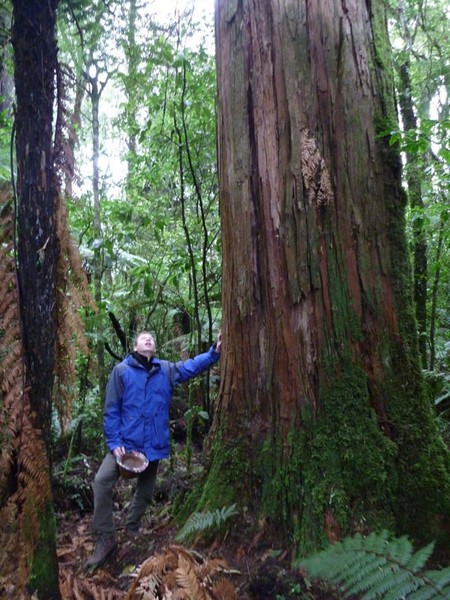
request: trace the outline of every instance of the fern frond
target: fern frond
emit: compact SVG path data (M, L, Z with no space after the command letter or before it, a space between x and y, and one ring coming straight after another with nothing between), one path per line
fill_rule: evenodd
M412 600L442 599L450 597L450 568L439 571L421 571L432 552L434 544L430 544L414 553L411 542L405 537L389 539L388 531L373 533L364 538L359 534L330 546L321 552L301 560L298 564L306 569L311 577L339 585L346 596L363 593L363 600L398 600L405 598Z
M225 561L220 559L210 559L212 560L207 560L202 564L197 567L197 571L198 575L202 581L207 579L217 572L223 572L227 570L227 565Z
M361 563L358 561L353 562L353 569L348 572L348 579L346 578L350 583L348 583L348 594L356 594L362 592L368 586L367 582L370 582L370 585L374 585L383 579L383 568L386 564L385 558L379 557L367 556L362 558ZM340 581L336 581L337 584Z
M200 600L208 600L205 590L197 577L195 570L195 563L180 554L179 559L179 566L175 573L176 578L179 585L186 593L188 598L194 598Z
M137 577L127 594L126 600L150 600L154 598L170 600L192 598L196 600L237 600L235 590L230 582L226 583L222 581L220 585L212 580L217 571L227 572L227 563L222 560L214 559L207 561L197 553L191 552L181 546L173 546L168 547L164 552L145 561L141 567ZM214 591L217 584L218 590L222 595Z
M428 571L427 576L433 583L437 588L442 590L447 589L450 584L450 568L445 568L447 569Z
M373 532L367 537L370 541L370 546L374 552L384 555L389 544L390 532L387 530L383 530L380 532ZM361 536L361 539L364 539L364 536Z
M212 587L213 597L219 600L239 600L234 586L227 580L222 579L217 581L217 583Z
M414 576L407 571L399 568L393 568L391 567L384 579L374 586L372 590L364 595L365 600L383 598L386 600L390 597L393 600L398 600L406 595L410 591L417 588L417 583L414 583Z
M425 563L431 555L433 551L435 546L435 542L433 541L426 546L416 551L411 557L409 561L404 564L412 571L416 572L424 567Z
M387 545L386 552L389 557L394 560L397 561L401 564L406 565L409 561L411 557L413 552L413 548L411 543L405 535L401 537L390 541Z
M426 587L422 587L417 590L408 596L408 600L434 600L436 597L435 592L432 588Z
M159 587L161 583L161 579L154 574L150 574L145 577L140 578L139 584L135 592L134 597L137 600L141 598L145 598L147 600L157 600L158 597L157 592Z
M373 567L371 571L362 571L360 579L348 587L347 592L349 595L358 594L366 590L374 589L385 579L385 572L384 568L386 564L385 560L379 559L379 561L373 563ZM334 583L338 583L340 582L335 580Z
M236 503L228 507L223 507L214 511L202 512L194 512L176 536L176 540L181 541L187 539L192 535L201 532L214 528L219 530L228 519L237 514Z

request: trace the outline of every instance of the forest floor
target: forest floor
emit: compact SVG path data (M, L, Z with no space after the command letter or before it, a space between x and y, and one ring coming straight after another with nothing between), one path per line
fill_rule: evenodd
M299 570L292 568L289 552L280 548L262 523L258 532L252 534L252 539L231 519L227 533L206 545L199 539L193 544L177 541L176 536L179 530L172 517L172 507L174 498L192 488L201 471L200 452L194 457L194 466L188 472L182 458L183 453L178 451L176 463L170 465L169 461L161 461L153 504L147 509L139 535L132 537L125 531L124 522L127 506L132 494L134 480L119 480L114 497L118 547L104 565L93 571L86 570L84 565L94 548L95 540L92 533L92 499L91 484L98 466L86 457L80 460L75 471L66 473L64 481L57 482L55 496L58 524L58 552L63 600L122 600L159 598L163 600L171 598L195 600L202 598L217 600L334 600L344 597L332 590L305 580ZM189 561L195 562L201 591L181 595L176 579L179 573L171 579L167 573L176 568L176 558L185 569ZM172 592L156 594L151 585L160 590L166 585ZM158 576L149 582L149 571ZM198 584L191 579L192 589ZM208 589L209 596L202 595Z

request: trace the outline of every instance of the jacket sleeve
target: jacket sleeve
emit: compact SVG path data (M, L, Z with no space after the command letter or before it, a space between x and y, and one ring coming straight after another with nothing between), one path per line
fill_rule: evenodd
M118 364L113 370L109 378L107 386L103 417L105 440L108 447L111 451L118 447L123 445L123 441L120 434L121 426L121 412L123 391L124 389L121 377L121 370Z
M171 384L176 385L184 382L200 374L218 361L220 357L220 353L216 352L215 348L213 345L207 352L200 354L193 358L184 361L180 361L172 364L171 375Z

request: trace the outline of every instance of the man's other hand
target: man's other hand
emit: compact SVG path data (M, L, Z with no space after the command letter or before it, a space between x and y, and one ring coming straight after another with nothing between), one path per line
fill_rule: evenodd
M118 458L126 454L126 451L124 447L122 446L114 448L113 453L116 458Z

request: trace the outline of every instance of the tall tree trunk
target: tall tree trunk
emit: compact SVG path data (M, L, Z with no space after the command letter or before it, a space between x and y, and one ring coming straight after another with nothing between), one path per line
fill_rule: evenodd
M183 140L186 152L187 161L195 192L198 218L200 220L202 235L201 274L201 285L203 289L203 303L208 319L208 336L207 341L209 347L212 343L212 339L213 319L208 284L208 253L210 244L209 240L209 236L201 187L192 158L191 147L186 119L186 103L185 99L186 91L186 75L187 61L183 59L183 81L182 94L180 108L182 123ZM202 332L198 294L194 294L194 298L196 302L195 316L197 323L198 339L197 346L199 352L203 351L202 344ZM202 395L204 397L203 406L209 415L211 409L210 402L210 374L208 370L205 376L205 388ZM191 253L191 269L193 282L197 282L195 263ZM183 209L183 224L185 221ZM187 232L186 236L188 240Z
M96 75L89 79L91 86L89 95L92 103L93 151L92 157L93 179L93 204L94 208L93 231L95 237L97 241L93 269L94 295L95 302L99 308L101 306L102 298L103 256L103 250L102 246L103 242L99 178L99 168L98 164L100 151L99 110L100 99L103 87L98 80L98 69L96 69ZM105 367L105 351L103 337L103 319L97 321L97 330L96 353L98 370L99 386L99 395L102 400L105 398L107 378ZM103 311L99 313L102 315Z
M55 217L56 195L56 179L53 167L52 130L57 58L55 31L57 0L13 0L14 21L12 38L14 50L15 84L17 98L16 119L16 132L18 216L18 270L19 300L25 363L25 386L29 400L32 431L23 436L20 450L18 484L23 490L20 496L22 524L20 534L26 551L31 554L29 584L39 597L45 599L59 598L55 519L49 481L50 477L49 460L42 461L42 453L49 458L50 434L52 409L51 398L54 375L56 324L56 292L55 287L58 252ZM30 467L34 460L35 468Z
M201 345L202 333L199 303L199 288L196 261L191 235L188 224L186 206L187 202L186 195L186 187L184 158L183 135L178 123L176 113L174 113L174 129L176 133L178 141L178 160L180 188L181 220L186 242L189 259L190 269L189 280L190 278L194 304L193 309L194 314L193 319L196 336L196 346L200 352Z
M127 190L132 189L133 181L134 162L136 158L137 138L137 130L135 105L136 103L134 92L134 85L127 82L125 88L127 98L126 109L126 116L128 136L128 147L129 155L127 163L128 170L127 181ZM137 9L136 0L129 0L127 39L127 44L124 50L126 55L128 68L127 73L132 83L138 75L139 59L139 50L136 44L136 27ZM137 332L129 332L133 334Z
M353 0L219 1L216 5L219 176L223 253L223 327L222 386L214 425L209 474L198 507L237 500L261 508L282 533L304 551L351 531L387 527L421 536L438 536L449 505L449 458L435 427L431 408L423 392L412 298L412 280L405 239L405 195L401 187L401 167L398 153L380 133L396 127L389 48L382 4Z
M419 334L419 348L423 367L427 368L427 286L428 282L427 267L427 244L424 223L424 205L422 194L418 161L419 156L417 151L406 150L406 176L408 187L408 195L411 208L415 213L413 223L414 262L413 260L415 310ZM398 7L399 19L403 28L405 43L405 49L403 53L404 60L399 66L399 102L404 130L413 136L417 130L417 123L412 96L412 83L410 73L410 62L409 58L412 47L411 37L404 14L404 2L399 0Z
M445 212L442 212L440 220L437 243L434 260L435 267L432 281L431 292L430 325L430 331L429 335L430 339L430 350L429 369L434 370L436 366L436 326L437 318L438 294L441 277L441 262L444 238L444 232L446 224L446 219L444 219Z

